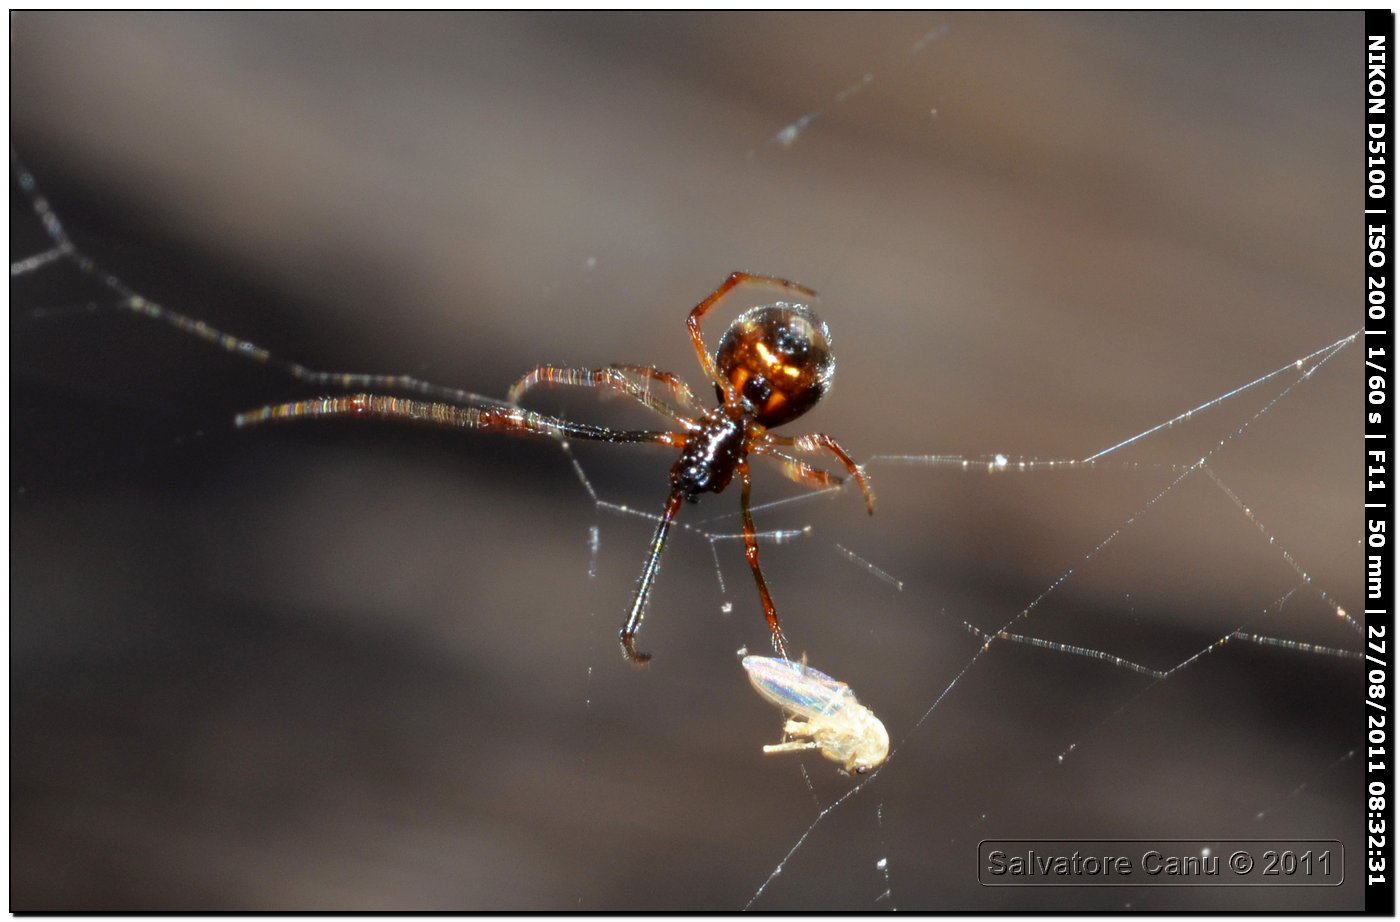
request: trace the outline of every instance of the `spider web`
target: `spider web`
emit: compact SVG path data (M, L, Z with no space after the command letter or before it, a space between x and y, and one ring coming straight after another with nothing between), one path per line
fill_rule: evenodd
M665 451L589 444L551 452L535 442L345 423L231 432L233 413L323 388L114 307L113 291L65 262L12 188L12 689L16 907L812 908L1349 908L1359 906L1357 580L1356 499L1358 239L1349 210L1359 16L1234 16L886 17L612 18L20 17L13 31L15 142L83 251L145 298L318 368L395 370L477 394L499 394L532 363L652 362L696 382L682 316L732 268L776 271L817 287L837 344L836 390L810 417L868 463L879 501L872 519L852 491L808 494L759 469L764 565L795 649L852 687L889 727L896 749L885 769L855 785L818 757L762 756L780 720L748 687L733 652L766 644L728 493L685 510L640 641L657 659L645 673L620 663L614 641L671 462ZM1339 838L1347 847L1347 883L1328 890L987 890L971 871L981 838ZM556 391L538 404L576 419L640 421L623 403Z

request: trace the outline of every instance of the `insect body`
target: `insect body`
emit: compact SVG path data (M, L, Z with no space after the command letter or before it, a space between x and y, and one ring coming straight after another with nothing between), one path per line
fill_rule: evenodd
M640 664L650 657L634 647L666 541L682 502L695 502L703 492L720 492L737 477L741 487L740 501L746 557L755 579L775 650L786 660L786 647L777 612L759 564L756 531L750 511L750 455L766 455L779 461L788 477L811 488L838 484L841 479L796 457L824 451L835 457L859 484L871 513L874 498L864 472L835 440L820 432L793 437L774 435L769 429L795 419L814 406L829 389L834 370L829 331L804 301L779 302L747 310L729 327L712 356L700 332L701 317L740 284L765 284L806 300L816 295L809 288L781 279L736 272L690 312L687 323L694 350L721 403L707 411L680 378L650 366L618 365L595 369L540 365L518 380L509 393L509 403L446 403L365 393L274 405L239 415L239 426L269 421L338 416L380 417L447 426L622 443L662 443L681 450L670 474L670 489L619 640L625 658ZM526 391L538 385L567 385L610 388L636 400L677 426L670 430L621 430L569 421L521 409L517 402ZM652 393L658 384L680 408Z
M847 773L863 774L879 766L888 757L889 739L885 727L870 709L860 704L849 686L803 664L784 659L748 655L741 661L754 688L766 699L793 716L784 723L784 734L791 738L779 744L764 745L765 754L818 749L825 758L841 765Z

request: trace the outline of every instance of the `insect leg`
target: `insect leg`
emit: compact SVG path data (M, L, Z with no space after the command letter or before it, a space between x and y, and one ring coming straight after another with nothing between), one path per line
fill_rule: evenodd
M767 754L802 751L817 750L821 748L815 741L808 741L804 742L795 740L777 744L767 744L763 746L763 752Z

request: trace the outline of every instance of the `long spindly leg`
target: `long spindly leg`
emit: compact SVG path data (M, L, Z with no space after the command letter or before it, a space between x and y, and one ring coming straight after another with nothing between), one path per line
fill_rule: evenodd
M700 331L700 320L708 311L738 285L751 283L768 285L797 293L806 297L815 297L816 293L811 289L785 279L737 271L731 273L722 284L692 309L687 319L687 324L695 351L705 374L725 393L730 392L727 383L718 372Z
M611 363L609 367L657 381L670 389L673 395L686 410L704 412L705 408L699 402L686 382L673 373L664 371L653 366L647 366L624 363Z
M239 414L235 418L235 426L244 427L274 422L335 417L373 417L447 427L496 431L611 442L638 443L659 443L680 447L685 441L686 433L643 430L623 430L577 423L513 407L463 406L372 394L358 394L278 404Z
M608 388L633 398L647 408L689 429L694 427L694 422L681 414L674 408L652 395L649 388L628 377L621 369L614 367L595 369L540 365L521 377L509 390L507 399L513 406L529 390L539 385L556 386L575 386Z
M774 648L783 659L789 659L776 608L773 602L760 566L758 545L755 528L750 508L750 498L751 480L747 461L741 461L737 467L741 485L741 509L746 557L756 582L764 612L772 637Z
M825 489L839 486L843 482L843 478L812 466L801 460L764 443L758 443L751 451L772 458L777 461L783 474L794 482L815 489Z
M651 658L650 654L637 651L635 647L635 637L644 618L650 592L660 568L660 559L670 530L685 495L680 492L671 492L653 537L646 562L637 584L628 617L619 635L623 655L629 661L638 665L644 664Z
M815 433L792 437L776 436L766 432L763 437L766 443L773 445L789 446L800 452L813 453L824 450L829 452L838 459L855 480L863 493L869 513L874 514L874 495L867 476L863 470L835 440L823 433Z

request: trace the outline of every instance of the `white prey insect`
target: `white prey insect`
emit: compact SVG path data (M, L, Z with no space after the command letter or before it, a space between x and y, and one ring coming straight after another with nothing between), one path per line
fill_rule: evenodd
M879 766L888 756L889 738L884 726L870 709L860 704L849 686L801 663L778 658L747 656L741 661L753 686L766 699L792 715L784 724L785 742L763 746L765 754L818 749L824 757L841 765L847 773L863 774Z

